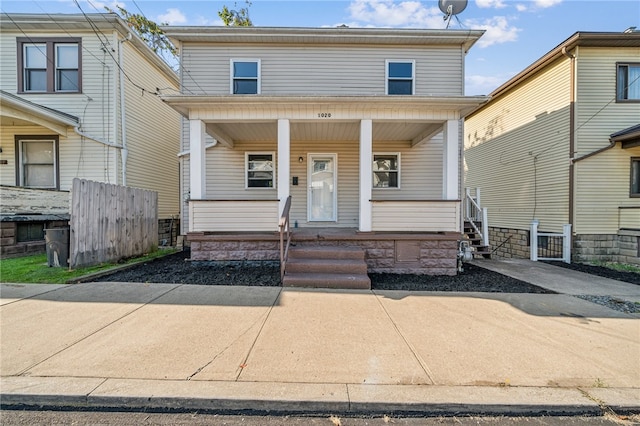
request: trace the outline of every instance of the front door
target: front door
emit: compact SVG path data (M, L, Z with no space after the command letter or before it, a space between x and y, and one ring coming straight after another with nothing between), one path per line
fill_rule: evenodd
M324 221L337 221L337 201L336 180L337 176L336 163L336 154L309 154L308 169L308 220L317 222Z

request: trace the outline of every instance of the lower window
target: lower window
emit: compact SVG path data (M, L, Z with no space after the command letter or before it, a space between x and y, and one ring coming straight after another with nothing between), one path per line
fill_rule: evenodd
M33 188L55 189L59 189L58 174L58 141L57 137L16 137L16 153L17 157L16 162L18 166L16 170L17 176L17 186Z
M386 154L374 154L373 159L373 188L399 188L399 178L400 156L398 153Z
M274 153L246 153L246 188L274 188Z
M17 223L17 229L16 242L20 243L38 241L44 240L44 223L40 222L35 222L33 223Z
M640 157L632 157L631 160L631 177L630 192L630 196L635 197L640 197Z

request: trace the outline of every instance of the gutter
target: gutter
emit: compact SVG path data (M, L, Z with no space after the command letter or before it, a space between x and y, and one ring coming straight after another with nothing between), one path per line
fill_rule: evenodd
M123 43L132 40L132 35L130 31L124 39L119 40L119 65L120 105L121 133L122 148L121 151L122 175L122 185L127 186L127 162L128 152L127 145L126 122L125 96L124 83L124 68L123 47Z
M573 163L586 159L601 153L615 147L617 141L615 141L610 138L610 144L607 146L599 149L590 153L586 154L581 157L577 158L571 160L573 166Z
M574 221L575 207L574 209L575 197L575 168L574 164L575 144L575 126L576 70L575 64L576 60L576 56L568 51L566 46L563 46L560 52L570 60L570 107L569 112L570 116L569 125L569 154L570 158L569 173L568 221L572 229L575 230Z
M101 139L88 134L82 131L79 126L74 126L74 130L77 134L81 136L92 140L107 146L119 149L122 149L123 147L119 145L115 144L111 142L105 141Z

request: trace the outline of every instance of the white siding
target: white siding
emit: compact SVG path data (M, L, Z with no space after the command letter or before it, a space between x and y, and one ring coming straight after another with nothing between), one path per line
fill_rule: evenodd
M418 232L460 232L460 202L435 201L423 202L406 202L402 201L394 202L373 202L373 222L372 231Z
M316 46L312 47L263 45L259 46L199 44L183 43L182 57L184 94L228 95L230 91L230 60L236 58L261 60L261 94L266 95L385 95L385 59L409 60L416 60L416 95L450 96L463 94L463 55L459 47L447 47L405 48L394 46L348 47Z
M190 206L190 232L206 231L225 232L242 232L246 231L261 232L273 232L278 231L279 216L278 211L278 201L191 201Z
M616 91L616 62L640 62L640 48L579 48L578 53L578 77L576 135L577 158L609 145L609 136L616 132L640 123L640 103L615 103ZM630 158L640 156L640 147L623 150L618 143L618 147L576 163L575 233L584 234L615 234L619 228L618 219L620 206L640 206L640 198L629 198L630 184ZM638 210L629 210L623 214L638 214Z
M528 229L533 218L540 220L540 230L560 232L563 224L568 223L569 159L569 132L570 81L569 62L566 58L555 62L544 71L495 101L478 113L466 119L464 134L465 186L482 188L482 206L488 208L490 226L521 229Z
M130 80L125 78L126 119L128 156L127 165L127 185L158 192L158 215L160 219L180 215L179 198L179 162L177 156L180 145L180 130L181 120L179 114L151 93L144 93L137 87L133 85L132 80L150 91L160 88L172 87L172 82L160 73L134 49L130 43L124 43L124 65Z

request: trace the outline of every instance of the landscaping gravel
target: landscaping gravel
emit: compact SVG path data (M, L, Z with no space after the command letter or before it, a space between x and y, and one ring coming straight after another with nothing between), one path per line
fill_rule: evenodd
M236 261L191 261L189 249L132 266L119 271L93 278L92 281L104 281L170 283L204 285L280 286L280 271L278 262ZM475 265L465 264L463 272L455 276L437 276L379 273L369 274L374 290L436 291L449 292L533 293L544 294L554 294L555 292L486 269ZM554 265L640 285L640 273L616 271L605 267L579 264L567 264L560 262L547 262ZM630 313L640 313L640 304L631 302L608 296L581 295L576 297L605 306L616 311Z
M180 252L149 261L108 275L94 278L93 281L149 282L160 283L172 283L210 285L280 286L279 262L233 261L189 261L189 250ZM463 272L455 276L436 276L380 273L369 274L372 282L372 289L385 290L479 292L528 293L555 293L551 291L474 265L465 264Z

